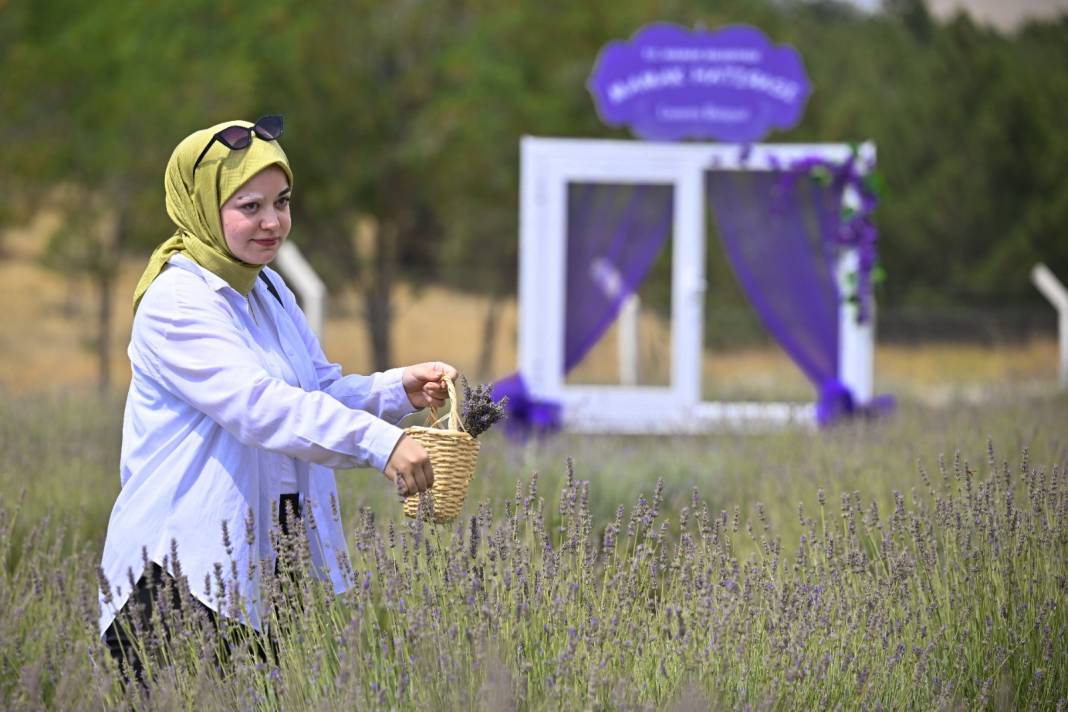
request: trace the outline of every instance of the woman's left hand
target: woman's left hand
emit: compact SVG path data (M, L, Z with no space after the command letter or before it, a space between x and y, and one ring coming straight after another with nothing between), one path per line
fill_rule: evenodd
M448 397L448 391L442 377L446 376L455 381L459 375L457 370L452 366L442 362L427 362L409 366L404 369L402 376L402 383L412 405L417 408L440 407Z

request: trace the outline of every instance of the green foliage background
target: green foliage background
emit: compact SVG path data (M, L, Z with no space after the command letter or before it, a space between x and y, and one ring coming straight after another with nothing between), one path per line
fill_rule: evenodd
M816 90L800 127L771 141L875 141L888 194L878 214L883 259L890 277L880 302L888 308L1040 304L1026 277L1032 263L1042 260L1061 276L1068 274L1068 242L1059 234L1068 220L1068 139L1061 115L1068 102L1068 20L1033 23L1008 36L977 25L963 15L944 23L934 21L921 0L888 0L880 13L866 14L840 2L748 0L608 0L495 3L483 0L315 1L290 0L130 3L113 0L0 0L0 194L0 226L19 221L65 186L63 208L78 217L90 205L123 211L125 238L105 249L143 255L171 232L162 209L162 170L173 146L190 131L225 119L279 111L287 117L285 142L297 174L296 239L335 286L358 272L353 225L357 215L370 215L389 228L403 276L436 279L466 289L503 294L514 289L517 234L518 142L522 134L617 138L626 134L601 126L584 85L600 47L656 20L710 28L748 22L800 50ZM727 300L741 298L728 284Z

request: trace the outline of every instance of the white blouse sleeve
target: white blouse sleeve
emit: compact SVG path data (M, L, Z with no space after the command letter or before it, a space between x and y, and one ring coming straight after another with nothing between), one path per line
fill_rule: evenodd
M318 339L310 327L292 292L277 273L272 270L269 277L278 290L285 310L291 319L313 361L320 389L351 408L364 410L392 423L396 423L416 410L412 405L401 383L403 368L396 368L364 376L355 374L343 375L339 364L328 361Z
M382 470L403 431L365 411L351 408L325 391L304 391L268 374L258 363L256 355L228 317L229 306L222 295L202 284L163 279L143 299L136 315L131 343L131 357L138 356L153 372L163 386L220 425L242 443L329 467L346 468L369 466ZM159 287L171 292L161 299L152 299Z

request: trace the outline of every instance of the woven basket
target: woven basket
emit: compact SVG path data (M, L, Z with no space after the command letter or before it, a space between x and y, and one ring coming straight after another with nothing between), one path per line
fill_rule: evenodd
M433 470L434 482L431 489L421 495L416 494L405 497L403 508L408 517L415 518L419 516L421 496L429 498L434 522L446 522L455 518L461 510L472 478L475 472L479 450L479 442L464 430L459 412L459 401L454 384L451 379L445 378L450 400L450 411L445 417L438 419L436 409L430 409L426 426L413 426L406 429L405 433L420 443L428 453ZM447 416L449 425L445 428L436 427Z

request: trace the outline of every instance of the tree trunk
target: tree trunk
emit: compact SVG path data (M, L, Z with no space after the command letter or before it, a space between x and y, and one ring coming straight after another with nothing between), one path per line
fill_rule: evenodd
M111 384L110 353L110 336L113 317L112 276L105 270L100 270L97 276L98 302L98 316L96 344L98 367L98 390L101 396L105 396L109 392Z
M384 371L392 366L392 359L390 335L390 326L392 319L392 305L388 291L379 288L371 290L365 296L367 305L365 315L370 340L372 360L372 371Z
M372 218L363 218L358 223L356 240L361 266L360 290L364 298L364 317L369 339L373 371L384 371L392 366L391 330L393 315L392 293L396 272L396 227L390 223L382 224Z
M119 265L119 256L124 242L127 225L127 218L125 209L120 209L114 218L103 225L95 272L98 302L98 312L96 342L98 369L98 392L103 396L109 392L112 383L111 362L111 346L110 337L112 330L114 307L114 299L113 288Z
M487 381L491 376L495 348L496 334L499 323L500 312L503 300L500 294L495 292L490 296L484 317L482 331L482 341L476 371L479 381Z

